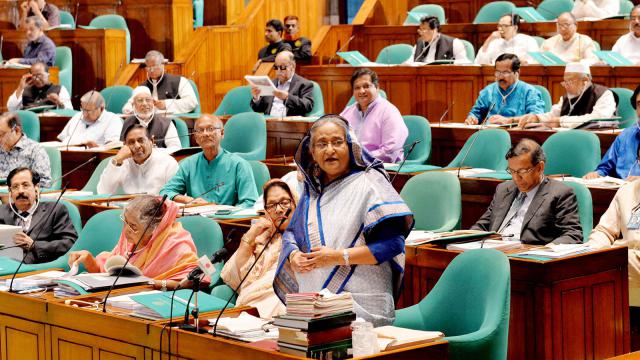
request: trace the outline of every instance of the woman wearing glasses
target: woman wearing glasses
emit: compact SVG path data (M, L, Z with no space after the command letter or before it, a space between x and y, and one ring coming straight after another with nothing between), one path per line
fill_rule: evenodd
M270 318L285 312L285 307L275 295L272 285L280 252L282 234L288 225L290 217L296 207L295 197L287 184L279 179L272 179L264 185L263 195L265 206L266 216L257 219L243 236L238 249L225 265L221 273L221 277L227 285L235 289L264 248L267 247L239 290L236 306L252 306L257 308L262 318Z

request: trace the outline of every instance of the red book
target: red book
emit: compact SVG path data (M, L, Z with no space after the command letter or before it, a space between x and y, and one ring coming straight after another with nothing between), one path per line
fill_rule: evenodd
M351 338L352 334L350 325L346 325L340 327L311 333L297 329L283 327L279 327L279 342L303 346L312 346L329 343Z

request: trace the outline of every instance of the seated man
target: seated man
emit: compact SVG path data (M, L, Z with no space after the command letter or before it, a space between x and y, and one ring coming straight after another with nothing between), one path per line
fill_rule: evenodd
M350 81L352 88L355 103L345 108L340 115L346 119L354 130L362 146L368 150L370 154L384 162L394 163L402 161L404 154L403 146L408 134L408 130L398 109L390 102L378 94L379 86L378 76L375 72L367 68L359 68L353 74Z
M275 61L276 55L281 52L286 50L289 51L293 51L290 45L282 40L283 29L283 25L281 21L277 19L271 19L266 23L265 30L265 39L268 43L268 45L260 49L258 55L258 59L253 68L254 73L262 62L271 62Z
M583 238L578 212L576 196L571 188L558 181L544 177L545 155L539 144L529 139L522 139L519 143L510 149L506 156L508 163L508 172L513 175L513 179L499 184L489 208L471 228L475 230L494 231L501 234L503 238L529 244L566 243L581 243Z
M620 0L575 0L573 9L571 11L574 16L579 20L597 20L618 15L620 8Z
M468 63L472 62L467 58L467 53L464 44L458 39L440 33L440 24L438 18L434 16L426 16L421 18L419 27L417 31L420 37L413 49L413 55L404 63L410 65L420 65L430 63L439 60L455 60L455 64L462 63Z
M640 65L640 5L636 5L630 12L630 21L629 26L630 32L620 37L613 46L612 51L617 52L633 62L637 65Z
M251 167L247 161L223 149L220 144L224 134L223 122L218 118L212 115L205 114L196 120L194 127L196 143L202 148L202 152L191 156L180 162L178 171L175 175L160 191L160 195L167 195L171 199L177 202L188 203L212 203L236 206L246 208L252 207L257 197L257 191Z
M44 21L36 16L31 16L26 19L24 28L28 42L25 47L22 58L13 58L8 60L7 63L12 64L18 64L31 65L38 61L42 61L48 66L52 66L55 64L56 54L56 47L53 41L43 33Z
M39 17L43 24L43 29L46 30L50 27L60 26L60 15L58 7L43 0L25 0L20 5L20 27L26 27L26 18L33 16Z
M593 119L610 118L615 114L617 107L616 100L612 91L606 87L592 83L589 66L583 63L575 62L569 63L565 66L564 80L561 84L565 88L566 94L562 97L558 103L554 104L550 112L542 114L529 114L520 118L519 126L523 127L528 123L540 123L549 128L558 127L573 128L585 122Z
M133 124L141 124L149 129L152 139L157 146L162 148L177 149L181 149L181 143L175 126L173 121L155 112L154 100L149 89L143 86L140 86L134 89L132 96L133 102L133 115L129 116L124 122L120 138L121 141L125 142L125 133Z
M40 191L40 180L38 174L27 167L17 167L10 172L7 179L9 188L10 203L0 206L0 224L22 226L22 231L13 236L14 243L22 248L26 256L25 263L29 264L50 262L65 254L75 242L78 236L65 205L56 202L40 201L39 197Z
M147 87L151 92L157 112L163 112L175 114L191 113L198 104L197 97L190 82L187 78L181 76L165 73L164 66L164 57L162 53L152 50L147 53L145 57L145 68L147 76L147 80L139 85ZM133 111L133 97L124 106L122 112L130 115Z
M637 123L624 129L616 138L614 142L607 151L596 170L585 175L584 178L591 179L603 176L608 176L630 180L635 180L640 174L640 166L638 162L640 147L640 84L635 90L630 100L632 105L636 111L638 118Z
M274 66L276 74L276 78L272 80L277 89L274 93L274 96L260 96L260 89L257 87L252 87L251 92L253 97L250 104L251 108L255 111L276 117L293 116L303 116L311 111L314 105L313 92L313 83L295 73L296 64L293 53L289 51L283 51L277 55Z
M299 29L298 17L294 15L289 15L284 18L285 33L284 38L285 43L290 45L296 61L309 62L312 56L311 51L311 42L308 38L300 36Z
M84 145L89 148L101 146L111 142L119 141L120 134L122 130L122 120L116 115L106 110L103 96L98 91L89 91L81 97L81 111L72 117L57 138L66 145Z
M495 61L495 76L496 82L492 83L481 90L478 98L465 121L468 125L481 123L487 119L490 123L503 124L517 123L524 114L540 114L544 112L544 104L539 90L527 83L519 80L520 62L518 56L511 54L502 54Z
M114 157L104 170L97 186L97 193L102 194L116 194L120 188L123 194L135 194L144 193L157 195L164 185L174 176L178 169L178 163L172 156L161 151L154 151L152 142L147 128L139 124L133 124L125 133L124 145Z
M22 109L27 109L31 107L46 105L52 105L60 108L73 109L67 89L61 85L55 85L50 82L47 64L41 61L37 61L32 65L29 73L23 75L17 88L11 95L7 102L7 107L9 111L14 111Z
M589 36L577 33L577 24L575 16L569 12L564 12L557 19L557 30L558 34L546 39L541 46L540 51L548 51L553 53L566 62L586 62L590 65L600 61L594 52L596 49L594 42Z
M38 143L26 137L23 133L22 124L18 116L13 113L6 113L0 116L0 179L6 178L10 171L19 167L26 167L38 175L39 183L40 187L47 187L51 186L51 176L50 161L48 156L43 147Z
M527 52L534 52L539 50L538 44L534 38L528 35L518 33L521 17L516 14L506 14L500 18L497 26L498 30L493 32L485 41L479 50L475 59L475 63L489 65L493 64L500 54L509 53L517 55L525 65L531 59Z

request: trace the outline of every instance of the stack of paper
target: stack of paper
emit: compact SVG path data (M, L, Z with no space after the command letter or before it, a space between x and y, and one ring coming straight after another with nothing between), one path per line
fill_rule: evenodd
M613 189L618 188L626 183L623 179L620 179L608 176L603 177L599 177L594 179L586 179L574 177L563 177L562 180L565 181L570 181L580 183L590 187L607 188L611 188Z
M0 256L5 256L15 260L19 261L23 258L23 253L22 248L16 246L13 240L13 236L18 233L22 231L22 227L18 226L4 224L0 224Z
M286 295L286 311L288 316L294 316L306 318L317 318L345 312L349 311L353 311L353 300L350 292L344 292L340 294L334 294L327 289L323 289L318 293L294 293Z
M127 310L136 311L141 311L146 307L135 301L131 297L132 295L136 295L155 294L162 293L158 290L152 290L148 291L139 292L134 294L130 294L122 295L111 297L107 300L107 305L109 306Z
M240 209L236 207L228 205L211 204L199 205L197 206L192 204L184 208L184 215L200 215L204 216L209 215L213 215L217 212L221 210L228 210L229 212L233 212ZM180 207L184 207L184 205L180 205ZM182 213L182 210L179 212Z
M277 339L279 334L278 329L268 321L251 315L243 311L238 317L223 317L219 319L217 327L216 334L242 341L249 342L253 342L265 339ZM216 318L208 319L211 326L215 326ZM213 333L213 329L208 332Z
M486 173L494 172L496 171L491 169L477 168L472 168L468 169L464 169L459 170L457 169L453 170L449 170L445 171L453 174L458 176L458 173L460 177L467 177L471 175L476 175Z
M190 296L193 290L178 290L174 296L172 305L171 298L172 292L165 292L130 295L131 299L143 306L135 309L132 315L143 318L152 320L167 319L171 317L181 316L185 313L187 306L191 309L195 308L195 297ZM198 296L198 307L200 312L208 312L222 309L222 308L227 301L199 291ZM191 298L191 302L187 302Z
M463 251L483 248L487 248L499 250L506 250L520 247L521 243L518 241L507 241L488 239L483 241L477 241L465 243L459 243L451 244L447 245L447 250Z
M403 328L392 326L382 326L372 330L378 335L378 344L381 351L387 351L405 347L418 345L435 341L444 337L443 333L439 331L423 331Z
M593 250L588 246L584 244L556 244L550 243L545 246L533 249L519 254L520 255L539 256L551 258L560 258L578 254L586 252Z
M56 281L59 285L54 290L54 296L59 297L74 296L90 292L94 292L106 290L110 288L116 279L116 276L111 276L106 273L86 273L64 278ZM115 288L138 285L148 283L151 279L144 276L121 276L114 287Z
M18 291L26 290L28 289L46 287L53 286L56 284L56 280L63 278L68 274L61 271L48 271L38 274L14 279L12 289ZM6 279L6 286L9 287L12 279Z

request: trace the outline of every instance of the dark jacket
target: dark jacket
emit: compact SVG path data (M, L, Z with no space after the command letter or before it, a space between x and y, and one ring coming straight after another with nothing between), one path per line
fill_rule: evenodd
M314 105L313 92L313 83L310 81L294 73L289 89L289 95L285 102L285 106L287 110L286 116L303 116L311 111ZM259 98L257 102L251 100L250 103L251 108L256 112L260 112L266 114L270 114L274 96L264 96ZM277 88L278 84L277 79L272 79L273 83Z

